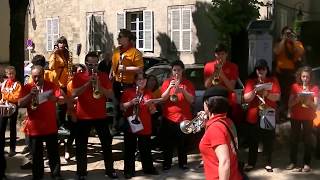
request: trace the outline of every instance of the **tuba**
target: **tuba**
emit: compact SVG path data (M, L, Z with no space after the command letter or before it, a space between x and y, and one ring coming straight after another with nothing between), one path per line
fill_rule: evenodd
M101 95L98 84L99 83L98 81L98 77L97 72L93 69L91 69L92 74L94 81L93 79L92 84L93 93L92 95L94 99L98 99L101 98Z
M223 61L222 60L218 60L218 62L215 67L215 70L212 75L212 85L215 86L220 84L220 74L222 69L223 63Z
M204 127L205 123L205 122L208 118L207 114L203 111L201 111L194 119L190 120L185 120L183 121L179 124L180 128L181 131L186 134L194 133L194 134L200 131Z
M171 96L170 94L170 101L176 103L178 101L178 97L176 91L177 88L180 83L180 81L178 79L178 74L176 74L175 77L174 81L175 79L175 87L174 92Z

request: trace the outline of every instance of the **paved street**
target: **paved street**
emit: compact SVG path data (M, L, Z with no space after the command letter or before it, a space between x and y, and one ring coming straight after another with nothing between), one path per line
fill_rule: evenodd
M248 174L250 179L259 180L274 180L272 179L282 180L303 179L316 180L320 179L320 160L313 160L312 165L313 170L309 173L295 173L290 171L284 170L288 162L288 146L285 142L285 138L278 136L274 156L274 166L275 168L273 173L268 173L263 169L263 165L261 163L261 152L259 155L258 159L257 169ZM140 162L136 162L137 176L133 178L133 180L152 179L166 179L170 180L185 179L199 180L204 179L203 170L198 168L200 160L200 155L196 152L189 154L188 159L190 169L187 171L183 171L177 168L177 159L174 160L175 165L168 173L161 172L161 157L159 152L153 151L155 160L155 164L161 175L153 176L144 176L141 171L141 166ZM98 138L94 137L89 139L88 154L88 169L89 173L88 178L93 180L106 179L103 172L104 166L100 152L100 148ZM25 160L23 155L19 153L23 148L23 134L20 133L17 150L18 154L13 157L7 157L8 166L7 170L7 174L10 179L20 180L31 179L31 170L21 170L20 166ZM122 149L123 141L121 136L116 136L113 141L113 151L115 158L115 167L119 175L119 179L124 179L122 172L123 170ZM75 170L76 170L75 160L74 156L68 164L61 156L62 168L62 175L67 179L74 179ZM285 135L289 124L283 124L278 132ZM46 160L45 164L47 173L49 170ZM46 179L50 179L48 172L46 175ZM245 156L246 154L242 149L242 155ZM9 151L8 147L6 147L5 151ZM302 160L301 156L298 160ZM7 131L7 137L9 135Z

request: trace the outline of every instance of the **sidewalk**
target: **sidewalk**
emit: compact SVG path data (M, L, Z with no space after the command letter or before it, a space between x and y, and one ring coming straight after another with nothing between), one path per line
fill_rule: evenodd
M275 168L273 173L268 173L264 170L261 162L263 158L259 152L257 168L248 174L251 180L290 180L301 179L316 180L320 179L320 161L313 159L312 166L313 170L308 173L296 173L285 170L288 160L289 152L287 143L278 143L284 140L279 137L278 136L273 157L273 165ZM151 179L164 180L177 180L181 179L200 180L204 179L203 169L198 168L201 158L198 153L188 154L188 162L190 169L186 171L180 170L177 166L177 158L174 159L174 166L169 172L165 173L161 171L161 157L160 152L153 151L153 156L155 159L155 165L161 175L154 176L146 176L142 174L140 162L136 162L136 171L137 169L136 177L132 178L134 180L147 180ZM88 153L88 180L96 180L109 179L104 177L104 165L100 151L100 146L98 138L94 137L89 138ZM12 157L6 157L8 166L7 169L7 175L10 180L26 180L31 179L31 170L21 170L20 166L25 160L23 155L19 153L24 147L23 133L19 133L18 136L19 137L16 156ZM113 152L115 161L114 166L119 175L119 179L124 179L123 172L122 148L123 144L123 140L122 136L116 136L113 140ZM63 147L61 147L61 161L62 175L65 179L70 180L75 178L76 164L75 158L73 156L70 162L66 162L63 157ZM49 172L47 160L45 162L45 171ZM48 173L45 174L45 179L51 179ZM8 144L8 137L6 149L4 150L9 151ZM245 157L247 153L242 152ZM6 137L10 134L7 132ZM299 156L299 160L303 159ZM301 146L300 151L303 150ZM298 152L302 155L301 151Z

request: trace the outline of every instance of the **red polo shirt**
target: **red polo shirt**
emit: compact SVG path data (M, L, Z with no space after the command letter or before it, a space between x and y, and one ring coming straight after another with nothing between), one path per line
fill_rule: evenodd
M294 105L291 110L291 118L295 120L313 120L316 116L316 110L310 107L302 107L302 105L303 104L299 103L295 105ZM292 95L297 96L298 94L299 93L303 91L303 86L296 83L295 83L291 86L291 90L290 95ZM319 92L319 91L318 87L314 85L312 86L309 85L307 88L317 96ZM314 96L309 96L308 98L311 100L313 100Z
M142 122L144 129L138 132L137 133L137 134L144 135L150 135L152 132L151 115L149 109L150 106L148 106L145 104L145 100L146 101L153 98L152 93L151 91L145 89L143 97L140 104L139 105L139 117ZM131 88L124 91L122 96L121 99L121 103L124 103L130 101L134 98L136 97L136 92L135 88ZM128 117L132 115L133 111L133 106L131 106L124 114L125 117Z
M227 61L223 64L222 69L222 70L227 78L230 80L237 80L239 76L238 66L235 64L229 61ZM204 67L204 76L205 80L210 77L214 73L216 66L218 63L218 61L216 60L215 60L208 62ZM225 86L226 85L222 82L221 86Z
M184 120L191 120L192 118L191 104L186 100L183 94L184 93L177 93L178 98L178 102L171 102L169 98L164 102L163 109L163 116L167 119L176 123L179 123ZM179 87L181 88L185 88L191 95L195 96L195 90L193 85L189 80L185 79L184 79L180 82ZM161 88L161 92L162 94L165 92L169 85L172 78L169 78L164 81ZM175 88L171 88L169 95L170 93L170 95L174 94Z
M232 122L229 118L225 118L226 114L219 114L207 121L206 126L206 130L199 144L199 148L204 164L205 178L209 180L219 179L219 161L215 151L216 146L227 144L229 150L230 166L230 180L239 180L243 179L238 169L238 161L236 151L232 142L229 134L227 129L226 129L225 125L220 122L215 122L222 118L227 123L230 130L234 131L234 126ZM235 133L233 132L233 134L237 134Z
M252 124L258 123L257 122L257 121L259 113L259 109L258 107L260 104L261 103L257 96L255 96L255 98L250 102L249 103L247 112L247 116L246 121ZM264 82L267 83L271 82L272 84L272 89L267 92L269 93L281 93L280 88L280 86L278 81L275 77L265 78ZM256 78L254 79L248 79L246 83L245 82L244 94L248 93L254 90L255 86L258 82L258 79ZM268 107L276 108L277 107L277 103L276 101L272 101L267 98L265 98L265 101Z
M34 110L31 109L30 104L27 108L27 112L28 116L26 122L25 133L30 136L40 136L53 134L57 133L56 107L56 102L55 102L48 100L38 105L38 107ZM44 81L43 90L43 92L52 91L55 96L58 97L61 95L60 88L58 87L54 84L50 82L46 81ZM24 86L22 92L22 97L24 97L29 94L34 85L33 83L29 83Z
M101 98L97 99L93 98L93 89L91 85L82 93L82 94L78 96L78 99L76 107L77 107L76 111L76 115L79 120L88 120L105 119L107 115L106 108L106 97L102 95ZM72 81L72 89L74 89L78 88L82 86L90 80L90 76L88 72L80 72L82 73L77 73L74 77ZM112 87L110 80L107 78L106 73L99 72L98 75L99 81L102 87L106 89L111 89Z

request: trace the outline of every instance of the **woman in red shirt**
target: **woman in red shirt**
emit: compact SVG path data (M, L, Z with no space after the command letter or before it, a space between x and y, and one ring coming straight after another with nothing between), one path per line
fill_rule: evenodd
M135 114L137 119L131 121L138 120L138 123L142 123L143 129L134 133L130 128L124 133L124 170L125 178L129 179L134 176L135 172L135 159L136 145L138 140L138 147L141 154L142 167L145 174L150 174L157 175L158 173L153 165L151 151L151 136L152 130L151 113L154 113L156 109L153 103L153 99L152 92L145 89L147 81L145 73L137 73L135 76L135 80L136 88L130 88L125 90L121 98L121 106L124 110L124 117L128 118Z
M310 166L311 160L312 140L311 140L313 120L316 116L316 110L318 98L318 87L311 82L312 70L310 67L306 66L298 69L296 76L296 82L291 86L291 90L289 98L288 107L288 115L291 119L291 136L290 159L290 163L286 169L291 170L297 167L298 140L302 130L304 146L304 164L303 169L299 168L295 170L307 172L311 170Z
M266 164L265 169L269 172L273 172L271 164L272 155L273 143L275 136L275 127L269 128L271 129L266 129L263 127L261 125L260 119L265 110L271 109L274 111L277 107L277 102L280 98L280 87L278 81L275 77L271 76L269 69L268 64L265 59L261 59L256 62L254 70L245 84L244 93L244 100L249 104L248 107L246 120L248 124L249 148L248 163L245 167L245 170L252 170L256 164L258 152L258 145L260 140L262 141L266 158ZM262 88L258 88L259 84L263 84L268 83L270 87ZM273 113L273 125L275 126L275 117L275 113Z
M229 108L228 96L228 92L225 88L218 86L214 86L206 91L203 98L204 102L204 110L209 116L209 120L207 121L205 126L206 130L200 142L199 147L202 157L204 164L205 175L206 179L211 180L215 179L232 180L242 180L243 178L239 170L238 166L238 162L236 150L237 142L235 127L231 120L227 116L227 112Z
M178 158L179 168L184 170L188 169L187 164L186 140L186 136L180 129L179 124L184 120L188 120L192 119L191 105L194 101L195 95L195 90L193 84L187 79L183 78L184 66L182 61L178 60L171 63L173 77L166 79L163 83L161 89L163 101L164 102L163 107L163 156L164 154L163 170L169 170L172 164L173 150L176 146L178 150Z

